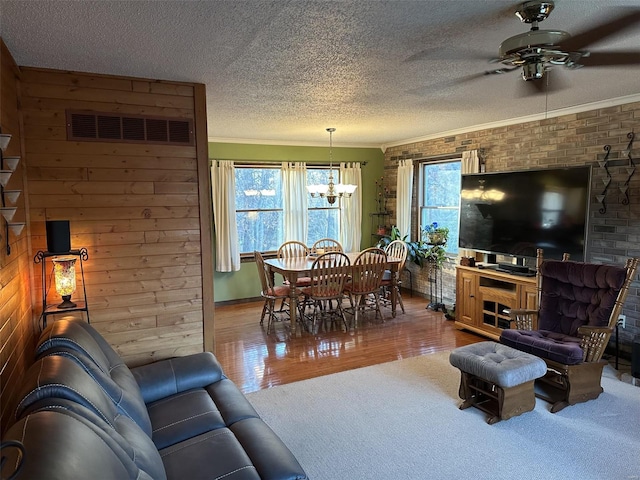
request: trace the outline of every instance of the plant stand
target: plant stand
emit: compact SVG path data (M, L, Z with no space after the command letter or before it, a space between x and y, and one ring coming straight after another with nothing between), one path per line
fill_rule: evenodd
M46 251L38 251L34 258L34 263L42 265L41 282L42 280L42 311L40 319L42 320L42 331L47 327L47 318L52 315L63 314L74 312L86 312L87 323L91 323L90 322L84 275L83 261L88 260L88 250L84 248L61 253L53 253ZM47 274L46 259L49 258L64 255L78 256L79 260L83 298L74 302L76 306L71 308L62 308L54 304L47 304L47 295L48 291L47 284ZM51 287L51 279L48 286Z
M437 312L441 310L442 312L446 313L446 308L443 302L442 268L435 264L429 264L429 296L430 302L425 309L430 309Z
M388 234L388 229L387 225L390 214L389 212L374 212L369 214L371 218L371 232L372 238L376 241ZM384 233L379 229L384 225Z

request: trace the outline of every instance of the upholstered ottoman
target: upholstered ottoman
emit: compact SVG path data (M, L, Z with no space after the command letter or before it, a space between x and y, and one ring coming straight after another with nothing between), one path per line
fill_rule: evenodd
M450 364L461 370L461 381L458 395L464 400L459 409L464 409L473 406L491 415L486 422L493 424L531 410L535 407L534 381L544 375L547 370L546 363L541 359L532 355L492 341L486 341L457 348L450 353Z

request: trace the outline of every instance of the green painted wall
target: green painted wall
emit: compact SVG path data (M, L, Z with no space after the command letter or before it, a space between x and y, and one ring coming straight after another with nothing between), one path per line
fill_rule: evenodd
M209 142L209 158L216 159L236 160L303 161L310 163L327 163L329 159L329 147L282 146L276 145L241 144ZM372 245L371 230L371 220L369 214L376 211L376 193L375 181L383 175L384 167L384 154L379 148L359 148L333 147L333 155L334 163L347 162L367 162L367 165L362 167L362 186L363 218L361 227L362 231L362 249ZM237 272L214 272L214 300L218 302L258 297L260 293L260 286L254 262L247 262L242 264L241 270Z

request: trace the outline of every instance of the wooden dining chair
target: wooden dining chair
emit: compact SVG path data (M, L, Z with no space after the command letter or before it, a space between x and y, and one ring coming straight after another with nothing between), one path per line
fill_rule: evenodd
M282 319L277 315L288 315L286 310L275 311L275 304L277 300L288 300L291 293L291 288L289 285L275 286L273 283L273 278L265 264L263 255L259 252L255 250L254 256L258 273L261 283L261 295L264 299L264 303L260 320L260 324L262 327L265 315L268 315L267 334L270 334L274 322Z
M382 320L384 319L380 306L380 301L379 296L381 284L385 270L387 261L387 254L380 248L373 247L365 250L360 253L352 265L350 276L348 281L345 286L345 292L349 295L350 307L345 309L347 313L351 313L353 321L352 325L354 329L358 327L359 313L368 310L375 310L375 319L379 315ZM372 295L373 297L373 303L368 303L366 300Z
M387 245L384 250L388 257L399 258L401 261L398 265L396 273L396 283L395 292L396 298L401 307L403 314L405 311L400 290L401 283L400 274L404 268L408 253L407 244L401 240L395 240ZM391 289L393 284L392 271L390 270L386 270L380 287L383 289L383 305L390 305L391 301Z
M308 324L308 330L313 333L317 333L321 324L328 330L328 324L335 325L336 320L341 319L346 332L348 326L342 306L342 301L344 297L344 286L350 272L350 260L343 252L330 252L319 256L313 263L311 269L311 285L300 290L305 297L305 301L301 303L300 318L306 320ZM305 311L304 306L310 306L313 310L308 315Z
M310 254L310 249L303 243L299 241L287 241L280 246L277 252L277 259L305 258ZM311 280L310 277L299 277L296 282L296 286L301 287L309 285ZM288 283L286 278L284 284Z
M309 255L310 251L309 247L302 242L294 240L283 243L277 251L277 259L305 258ZM296 281L296 287L301 288L310 285L311 278L306 276L298 277ZM288 303L288 298L282 300L279 312L280 311L284 311ZM283 280L284 285L288 285L289 281L285 279Z
M290 258L303 258L309 255L309 248L303 242L292 240L283 243L279 248L277 252L277 258L281 259Z
M342 245L336 240L329 238L324 238L317 241L312 245L311 250L312 253L317 253L319 249L324 253L335 252L339 252L343 253L344 251Z

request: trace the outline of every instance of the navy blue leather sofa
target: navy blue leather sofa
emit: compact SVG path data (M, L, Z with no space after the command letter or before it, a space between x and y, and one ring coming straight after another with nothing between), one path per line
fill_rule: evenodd
M16 422L6 433L3 442L19 441L25 446L24 458L16 448L4 448L2 478L7 478L21 465L16 479L79 479L227 479L307 479L306 474L291 452L257 413L233 382L225 376L217 359L210 352L169 359L130 369L105 340L91 325L79 320L62 320L53 323L43 332L37 347L37 359L25 375L16 412Z

